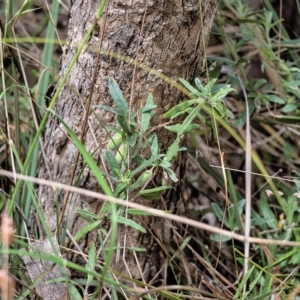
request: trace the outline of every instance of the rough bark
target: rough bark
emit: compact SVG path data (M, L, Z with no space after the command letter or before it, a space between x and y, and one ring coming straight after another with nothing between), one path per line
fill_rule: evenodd
M32 282L36 282L36 291L39 296L44 300L57 300L66 299L67 293L67 288L65 283L54 281L58 278L62 278L68 274L66 269L46 260L42 260L24 255L22 257L30 278ZM40 254L42 256L45 252L50 254L54 254L54 252L50 241L46 240L47 241L38 241L30 245L29 252L34 253ZM52 242L56 252L60 254L60 250L56 238L54 238Z
M203 65L203 41L207 42L216 10L217 0L200 1L196 0L110 0L102 48L131 58L177 81L179 76L191 81L196 67ZM78 135L82 129L82 123L85 111L85 107L92 83L91 81L94 68L99 69L92 98L92 105L103 104L109 105L113 104L107 88L108 76L114 77L128 101L132 93L132 109L135 111L144 104L147 94L152 91L157 107L156 116L152 126L162 123L162 116L165 111L183 100L180 92L153 74L137 66L135 76L133 76L134 65L102 53L99 66L95 66L96 51L99 47L99 38L104 22L102 18L89 41L89 47L82 52L60 95L55 108L56 113L61 116ZM39 177L49 179L46 164L51 172L51 179L68 184L75 154L77 150L66 134L62 124L52 119L47 124L44 137L47 161L42 161L39 170ZM61 62L60 77L64 74L76 50L76 46L80 43L94 19L94 15L99 5L99 1L75 0L71 6L68 37L70 45L65 47ZM164 224L164 220L154 219L143 219L155 235L130 232L130 240L136 246L145 246L149 252L138 257L145 279L155 274L159 269L163 255L158 254L160 241L166 243L170 232L162 232L163 228L169 231L171 227ZM97 213L103 204L98 201L77 195L70 195L66 212L67 228L74 234L85 224L76 211L78 207ZM93 154L101 169L101 146L109 139L95 115L91 113L86 131L84 143L87 149ZM40 186L39 197L43 207L47 221L53 232L57 224L56 203L60 205L66 191L59 191L56 199L51 189ZM79 186L91 190L100 190L89 169L85 169L79 181ZM112 115L96 107L94 111L106 126L116 125ZM133 257L126 257L133 278L142 278L137 266ZM173 135L165 131L160 131L159 138L166 148L172 141ZM79 242L84 252L89 245L90 239L95 239L92 233ZM174 196L167 205L174 208L178 200ZM119 241L123 243L124 228L120 228ZM123 262L114 267L125 273ZM163 205L156 201L155 206L166 209ZM77 170L77 176L83 164L79 163ZM198 3L202 2L201 13ZM151 204L140 200L145 205ZM141 29L145 15L143 30Z

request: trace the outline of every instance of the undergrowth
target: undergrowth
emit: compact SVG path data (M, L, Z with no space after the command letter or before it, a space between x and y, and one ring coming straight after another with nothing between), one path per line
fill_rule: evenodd
M33 299L38 281L30 282L21 258L25 256L59 264L62 277L53 281L66 283L71 299L100 299L103 285L114 298L131 296L152 299L159 296L169 299L199 298L203 296L212 299L271 299L273 295L287 300L298 299L300 254L299 250L300 186L299 157L300 83L300 62L296 47L300 41L296 38L291 39L270 2L265 0L262 9L254 12L245 1L224 0L220 2L210 44L206 51L206 69L191 82L179 77L180 89L185 95L185 101L169 109L164 115L165 129L174 132L174 142L163 152L156 130L150 126L156 110L156 99L149 93L144 106L137 112L130 111L128 103L116 81L111 77L107 84L115 106L98 106L115 115L115 126L106 128L109 138L102 152L108 172L100 171L93 156L69 127L52 109L71 69L103 12L105 1L101 2L95 21L87 33L64 77L58 84L53 96L46 95L50 81L54 84L57 77L53 59L55 30L59 14L58 2L47 13L47 31L39 58L42 66L35 71L34 84L30 85L20 55L27 45L13 32L17 19L32 13L35 8L30 0L17 8L10 1L3 10L1 50L2 75L1 98L1 147L6 150L1 153L1 209L13 217L16 230L13 247L11 237L4 236L6 215L2 222L2 272L0 286L7 299L11 299L10 280L18 280L14 299ZM93 241L87 250L84 267L61 257L41 210L32 179L17 178L2 171L7 170L35 177L39 158L39 140L49 117L58 118L83 157L84 164L90 168L106 196L91 194L107 201L98 214L79 208L78 213L88 224L73 237L74 243L94 229L110 238L108 244L103 243L103 261L99 261L96 250L97 246ZM136 289L130 288L129 284L120 283L109 267L112 259L119 249L115 244L120 224L146 234L147 229L129 217L142 215L170 219L190 225L187 235L178 237L178 248L170 250L168 264L177 285L161 288L136 280ZM131 200L140 197L154 204L180 180L171 166L182 151L187 155L187 183L182 188L190 191L187 218L172 215L170 211L159 211L135 205ZM39 238L39 225L44 230L54 254L28 252L31 242L29 235ZM78 280L67 276L65 267L84 273L85 277ZM252 155L252 170L245 166L246 151ZM32 211L37 213L40 224L29 224ZM111 222L110 233L100 225L108 218ZM147 252L146 248L128 247L134 253ZM9 51L12 63L6 66L5 59ZM29 41L37 45L39 40L34 34ZM250 224L251 239L247 234L246 221ZM251 180L243 180L246 172L251 173ZM160 182L153 183L158 173L162 174ZM244 196L247 188L251 190L251 198ZM69 189L54 182L52 187ZM251 147L245 142L251 133ZM182 145L182 136L188 136L186 144ZM250 219L246 214L247 206L251 211ZM180 260L190 256L195 260ZM247 273L242 272L247 261ZM62 230L61 236L66 237L66 230ZM252 72L257 65L259 72ZM38 28L37 34L46 28ZM251 131L245 129L248 122Z

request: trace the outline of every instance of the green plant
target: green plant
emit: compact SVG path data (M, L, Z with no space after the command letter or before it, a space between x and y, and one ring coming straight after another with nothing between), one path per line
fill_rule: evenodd
M189 114L182 123L174 126L166 126L166 128L177 133L177 138L181 136L182 134L199 128L198 124L191 124L197 118L201 122L205 122L204 117L200 114L202 108L211 116L211 123L215 138L217 135L215 116L217 115L225 119L228 123L228 118L234 118L234 116L227 107L223 99L230 92L235 90L227 84L217 84L217 79L210 79L208 83L204 86L202 84L199 78L195 78L195 84L196 88L194 87L184 79L180 78L180 82L187 88L190 93L189 95L192 99L183 102L172 108L164 114L164 117L173 119L185 113ZM212 108L212 110L207 111L207 106Z

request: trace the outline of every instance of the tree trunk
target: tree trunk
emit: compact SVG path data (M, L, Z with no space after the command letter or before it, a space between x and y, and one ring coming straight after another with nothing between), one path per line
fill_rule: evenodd
M197 66L203 66L203 45L207 42L217 7L217 0L134 0L107 0L108 10L106 24L102 16L88 43L89 47L84 49L71 72L55 106L55 111L74 131L79 136L81 131L88 97L90 93L94 68L97 68L98 75L94 87L91 106L100 104L113 105L111 97L108 92L108 77L113 77L121 89L127 101L132 100L132 110L135 111L143 105L148 93L152 93L157 108L155 118L151 125L156 126L164 122L163 113L184 99L179 91L152 73L138 65L134 72L134 65L121 59L110 56L108 52L102 52L99 64L95 65L101 32L105 25L105 31L102 44L102 49L131 58L146 66L164 74L175 81L180 77L191 80ZM136 247L145 247L149 252L137 256L142 270L137 269L134 256L129 253L125 258L132 276L138 279L143 277L146 281L157 273L162 266L163 253L160 246L160 241L165 245L169 244L171 225L166 225L164 219L143 219L148 225L148 234L139 234L128 228L130 242ZM47 161L41 161L38 177L68 184L77 149L65 133L64 127L58 120L50 119L47 124L44 137ZM83 0L74 0L70 12L68 38L70 45L65 47L61 62L60 77L63 75L84 36L91 25L99 5L99 1ZM85 147L99 163L99 167L103 169L101 163L102 145L110 139L102 126L115 126L115 121L113 115L97 107L90 115L84 138ZM77 208L83 208L95 213L99 212L102 205L99 201L78 195L70 195L64 217L68 230L74 235L87 223L78 216ZM56 230L57 218L57 210L61 209L65 191L59 191L58 195L54 195L53 190L40 185L39 196L45 213L45 217L52 231ZM90 171L86 168L80 178L78 185L89 190L101 191ZM97 232L91 232L87 237L79 241L80 248L86 253L91 240L97 239ZM167 148L175 136L161 129L159 140ZM139 199L140 203L166 209L161 201L152 202ZM119 262L111 267L128 275L123 262ZM172 209L176 208L178 199L174 196L166 205ZM120 227L118 240L121 246L124 240L125 229ZM83 163L79 161L76 172L77 176L83 167ZM100 124L95 115L105 124ZM199 2L203 5L200 11Z

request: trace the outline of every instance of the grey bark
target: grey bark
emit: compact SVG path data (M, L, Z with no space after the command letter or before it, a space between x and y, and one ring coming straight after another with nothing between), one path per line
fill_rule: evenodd
M191 81L196 67L203 65L203 43L207 42L217 8L217 0L200 1L196 0L110 0L104 38L102 48L131 58L166 75L176 81L179 76ZM55 108L56 113L66 121L76 134L80 134L86 103L91 86L91 79L95 67L98 73L92 98L92 105L103 104L109 105L113 104L107 88L108 76L114 77L128 101L132 93L132 109L135 111L144 104L148 93L152 92L158 108L152 127L163 122L162 116L164 112L184 99L180 92L156 76L137 66L132 91L133 65L102 53L99 66L95 66L96 51L99 47L99 36L104 23L102 18L89 41L89 47L82 52L67 81L60 95ZM44 137L47 161L41 161L38 177L49 179L46 164L51 172L51 179L64 183L68 183L76 149L66 134L62 124L52 119L47 124ZM165 226L164 220L154 219L143 220L153 232L148 234L142 235L130 230L130 238L134 246L148 248L147 254L138 255L144 277L154 276L160 266L163 254L158 256L160 239L164 244L170 237L170 224ZM65 48L61 61L60 77L64 74L77 48L94 19L94 15L99 5L99 1L83 0L74 0L70 13L68 40L71 44ZM70 195L65 219L67 228L74 234L86 224L78 215L77 208L83 208L98 213L103 203L78 195ZM101 147L109 138L94 114L90 114L88 127L86 129L84 144L101 167ZM52 189L40 185L38 195L44 210L46 219L53 232L57 222L57 202L60 207L65 191L59 191L56 199ZM85 169L79 181L79 186L91 190L100 190L90 171ZM96 107L94 112L106 126L116 125L112 115ZM140 272L136 267L136 261L129 254L127 261L132 277L141 278ZM173 135L162 130L159 134L160 141L166 148L172 141ZM86 253L91 239L96 239L95 232L80 241L81 249ZM114 266L118 271L127 273L122 262ZM139 203L155 205L159 208L165 208L162 204L145 202L141 198ZM119 240L122 245L125 228L120 228ZM174 198L166 205L175 208L178 200ZM146 19L141 33L141 27L144 14ZM77 170L77 176L83 164L79 163ZM201 13L198 3L202 3ZM203 27L201 23L200 12L202 16ZM162 228L169 228L165 233Z
M57 300L66 299L67 291L66 284L62 282L51 282L58 278L62 278L68 274L67 270L64 266L59 267L58 265L48 261L35 258L24 255L23 254L22 258L26 266L31 281L36 283L36 291L39 296L44 300ZM28 249L30 253L40 254L41 256L45 253L50 254L54 254L50 241L46 240L47 241L38 241L30 245ZM60 250L56 238L53 238L52 242L56 252L60 254Z

